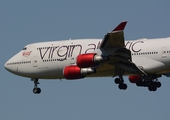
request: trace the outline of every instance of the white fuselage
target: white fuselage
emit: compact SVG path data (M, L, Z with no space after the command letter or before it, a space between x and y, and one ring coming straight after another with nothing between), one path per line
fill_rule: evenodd
M45 42L36 43L25 46L23 50L22 50L11 58L11 59L6 62L5 67L6 69L15 74L26 77L35 78L56 79L60 79L64 78L63 71L63 70L66 66L75 65L76 65L76 59L79 54L88 53L96 53L99 55L103 54L107 54L108 53L103 53L100 48L100 45L102 40L100 39L80 39L76 40L73 40ZM130 50L132 56L132 60L136 65L147 73L150 74L158 73L159 74L165 74L170 72L170 38L161 38L159 39L141 39L134 41L126 41L125 44L126 48ZM94 73L93 77L108 76L113 76L112 72L107 72L111 70L108 69L108 71L104 71L108 74L96 74Z

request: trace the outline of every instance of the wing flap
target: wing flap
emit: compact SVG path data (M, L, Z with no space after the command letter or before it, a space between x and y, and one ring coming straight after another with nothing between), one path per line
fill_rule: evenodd
M134 64L131 60L131 51L125 48L121 48L115 52L111 55L110 54L110 59L109 63L115 65L115 68L120 69L120 67L123 71L127 71L128 73L139 74L142 76L146 76L147 75L144 71Z

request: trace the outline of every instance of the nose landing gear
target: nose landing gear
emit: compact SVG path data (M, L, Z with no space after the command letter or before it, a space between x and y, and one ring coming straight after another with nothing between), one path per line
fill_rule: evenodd
M38 84L40 84L38 81L38 79L31 79L34 81L34 85L33 92L35 94L40 94L41 92L41 90L38 86Z

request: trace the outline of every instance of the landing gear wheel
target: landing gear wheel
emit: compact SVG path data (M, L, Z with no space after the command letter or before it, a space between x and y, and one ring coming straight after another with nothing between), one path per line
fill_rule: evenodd
M152 90L155 91L157 90L157 87L155 85Z
M125 83L124 82L124 80L119 79L121 78L117 78L113 81L117 84Z
M148 86L148 90L151 91L156 91L157 89L157 87L153 86Z
M127 88L127 84L124 84L124 87L123 87L125 91Z
M125 90L127 89L127 85L124 83L120 84L119 85L118 87L120 88L118 89Z
M33 88L33 93L36 94L40 94L41 93L41 89L39 88Z
M158 88L162 87L161 86L161 83L160 82L156 82L157 89Z
M157 86L153 83L149 85L148 88L149 91L156 91L157 90Z
M34 83L33 93L36 94L40 94L41 92L41 90L38 86L38 84L40 84L38 81L37 77L36 79L33 79Z
M116 78L115 81L116 84L119 84L121 80L118 78Z
M138 86L142 86L142 81L137 81L136 84Z

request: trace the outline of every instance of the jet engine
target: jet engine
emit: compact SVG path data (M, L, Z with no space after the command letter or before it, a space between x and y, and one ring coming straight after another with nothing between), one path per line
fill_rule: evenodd
M96 55L96 53L88 53L84 54L81 54L77 56L77 62L76 62L78 67L82 68L93 67L99 65L99 63L103 62L104 61L108 60L108 57L100 56L101 55Z
M86 77L84 76L97 72L93 69L89 68L79 68L78 66L74 65L72 66L67 66L65 67L63 72L64 76L66 79L71 79L69 80L74 79L78 79Z
M142 81L142 77L138 75L132 75L130 76L129 77L129 81L132 83L137 83L138 81Z

